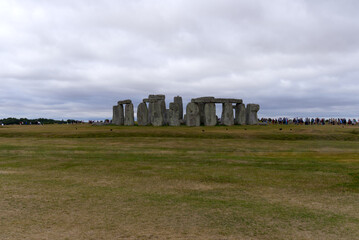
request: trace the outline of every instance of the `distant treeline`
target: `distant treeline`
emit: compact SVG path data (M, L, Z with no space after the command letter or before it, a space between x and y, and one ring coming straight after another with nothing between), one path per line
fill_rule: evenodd
M5 119L0 119L0 125L4 124L5 125L15 125L13 124L21 125L19 124L26 125L47 124L55 124L82 123L82 121L70 119L66 120L58 120L42 118L35 119L19 118L21 119L13 118L7 118Z

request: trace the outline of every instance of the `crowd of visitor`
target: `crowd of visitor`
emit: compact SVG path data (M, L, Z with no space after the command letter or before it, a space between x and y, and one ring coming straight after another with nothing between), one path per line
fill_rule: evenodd
M279 118L261 118L260 121L261 122L269 124L281 124L286 125L290 124L303 125L327 125L325 124L334 125L357 125L359 124L359 120L354 119L338 118L331 118L327 119L323 118L296 118L290 119L286 117L281 117Z

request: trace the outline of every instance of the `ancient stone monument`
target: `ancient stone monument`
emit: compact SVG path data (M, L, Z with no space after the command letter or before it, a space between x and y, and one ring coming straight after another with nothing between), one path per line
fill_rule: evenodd
M183 106L182 97L178 96L177 96L175 97L174 98L174 103L177 103L179 107L179 119L182 120L183 118Z
M183 106L182 97L178 96L174 97L174 101L169 104L169 109L166 110L165 95L150 95L146 98L137 106L137 124L141 126L149 125L156 126L165 126L163 125L178 126L185 123L188 126L198 126L202 125L209 126L213 126L220 124L228 126L234 125L242 125L246 124L251 125L259 123L257 113L259 110L259 104L247 104L247 108L243 103L242 99L206 97L194 98L187 105L186 110L186 114L183 114ZM134 125L134 112L133 105L131 100L118 101L117 106L113 106L113 116L112 123L116 125ZM216 104L222 104L222 114L219 120L216 114Z
M148 110L146 103L143 102L139 104L137 108L137 121L138 125L143 126L149 125Z
M178 103L174 102L172 104L171 102L169 106L168 117L168 122L169 126L180 126L180 107Z
M115 106L113 106L113 121L112 119L113 124L120 125L124 125L125 123L125 118L126 112L124 112L124 108L123 105L132 104L132 101L130 100L124 100L122 101L118 101L117 105ZM133 118L133 112L132 114L132 120ZM130 116L127 117L130 119ZM132 107L133 109L133 106Z
M129 126L135 125L134 124L134 108L132 103L129 103L125 105L125 116L124 125Z
M222 109L221 124L229 126L234 124L233 109L233 105L231 104L240 104L243 102L241 99L223 98L205 97L201 97L199 98L195 98L190 101L193 103L195 103L199 105L199 106L203 105L205 107L199 107L200 115L201 116L203 116L203 124L206 126L213 126L217 124L217 119L215 111L216 110L215 105L217 103L221 103L222 105ZM209 119L213 119L210 122ZM205 106L208 105L207 107Z
M207 126L215 126L217 123L216 108L215 103L208 103L204 104L204 125Z
M149 113L150 123L154 126L163 126L165 122L165 114L166 110L165 99L165 95L149 95L149 97L147 99L143 99L143 102L146 103L148 102L149 104Z
M258 104L247 104L246 111L246 124L251 125L255 125L259 123L258 120L257 112L259 111L260 107Z
M112 120L113 124L118 125L123 125L124 123L124 116L123 105L117 105L113 106L113 116Z
M246 114L245 105L241 103L239 103L234 107L235 109L235 119L234 123L237 125L245 125L246 123Z
M221 123L224 125L229 126L234 125L233 108L233 107L232 103L228 102L226 102L222 104L222 110Z
M200 111L198 105L198 104L191 102L187 104L186 111L186 125L189 126L200 126Z

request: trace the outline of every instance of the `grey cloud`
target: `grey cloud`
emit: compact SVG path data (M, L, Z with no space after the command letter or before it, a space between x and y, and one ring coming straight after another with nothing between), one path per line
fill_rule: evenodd
M359 116L358 98L359 26L359 3L353 0L333 1L311 1L307 0L291 1L281 0L267 1L263 0L245 1L231 0L217 1L213 0L185 1L170 0L102 1L88 0L18 1L1 1L0 8L0 76L1 83L0 96L0 118L9 116L32 117L111 118L111 106L120 99L131 98L137 105L148 93L164 93L168 99L181 94L186 102L192 97L211 95L219 97L242 97L246 103L253 102L261 103L261 116L298 115L323 115Z

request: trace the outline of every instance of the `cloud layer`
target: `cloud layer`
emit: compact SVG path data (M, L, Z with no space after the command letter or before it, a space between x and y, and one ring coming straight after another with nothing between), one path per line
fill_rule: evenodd
M158 93L166 94L168 103L174 95L182 95L186 103L191 97L208 96L242 98L245 103L253 102L261 105L260 116L288 116L359 117L359 6L359 2L355 0L331 1L289 0L255 0L251 1L233 0L216 1L212 0L133 0L129 1L109 0L100 1L90 0L54 0L50 1L40 0L17 1L0 1L0 117L38 117L92 119L110 118L112 106L120 99L132 98L136 106L147 94Z

